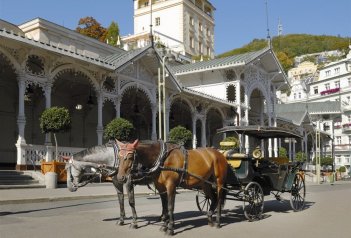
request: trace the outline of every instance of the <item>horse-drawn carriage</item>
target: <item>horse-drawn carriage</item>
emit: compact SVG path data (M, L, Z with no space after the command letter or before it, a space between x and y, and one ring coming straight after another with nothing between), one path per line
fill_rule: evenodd
M260 151L256 150L253 156L228 150L225 154L213 148L200 148L192 150L186 150L180 146L162 141L147 143L139 143L136 139L135 143L124 143L118 142L114 145L114 149L103 146L90 149L90 151L82 152L72 158L66 168L68 173L67 180L68 189L75 191L78 187L86 185L81 179L86 168L91 167L98 171L111 171L114 176L114 184L119 194L121 206L123 206L123 192L120 184L127 182L129 188L128 192L133 196L131 181L147 179L153 182L161 197L162 209L162 216L165 222L161 229L171 235L174 234L174 208L176 188L181 187L189 189L201 189L202 193L198 193L196 200L199 210L207 210L208 224L213 225L212 217L216 209L216 224L219 228L222 205L226 199L240 200L244 202L244 214L251 221L260 219L263 212L264 196L273 193L277 199L280 199L280 193L287 192L291 193L291 206L296 211L303 209L305 196L305 181L299 170L299 165L294 163L280 163L261 158ZM293 133L286 131L269 128L244 128L223 128L220 132L234 131L246 135L254 135L259 139L283 137L299 137ZM136 228L136 215L134 207L134 200L132 196L130 203L133 209L133 224ZM120 224L123 224L124 208L121 208ZM226 198L222 195L226 193ZM134 179L136 174L138 178Z
M234 149L223 152L228 162L229 166L226 184L227 195L226 199L231 200L238 200L244 202L243 209L246 218L251 221L260 219L263 212L264 204L264 196L273 194L277 200L281 200L281 193L285 192L290 193L290 205L294 211L299 211L303 209L305 202L305 195L306 191L304 177L300 170L300 163L296 162L289 162L288 159L280 158L268 158L267 153L263 157L260 149L256 148L251 154L239 153ZM240 135L245 135L252 136L258 140L272 138L296 138L300 136L293 132L285 129L273 127L268 127L250 126L242 127L228 126L217 131L220 133L236 133L240 139ZM210 200L200 190L196 197L197 207L202 211L207 210L210 204ZM227 146L229 142L225 142Z

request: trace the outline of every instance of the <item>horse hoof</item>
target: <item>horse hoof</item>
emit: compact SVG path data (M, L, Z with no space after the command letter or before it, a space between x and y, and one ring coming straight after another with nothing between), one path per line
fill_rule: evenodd
M124 221L119 221L118 220L117 225L122 226L124 225Z
M137 224L130 224L130 227L129 228L133 229L137 229L138 228Z
M171 236L175 235L174 234L174 231L172 230L167 230L166 233L166 235Z
M166 227L168 226L161 226L160 229L160 231L165 232L166 232L168 228Z
M214 223L212 222L208 222L208 225L211 227L215 226L214 225Z
M222 227L221 226L220 224L216 224L216 228L218 229Z

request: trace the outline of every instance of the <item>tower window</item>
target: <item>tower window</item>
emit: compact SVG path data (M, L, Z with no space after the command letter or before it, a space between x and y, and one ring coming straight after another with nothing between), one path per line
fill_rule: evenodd
M160 26L160 17L156 17L155 20L155 24L156 26Z

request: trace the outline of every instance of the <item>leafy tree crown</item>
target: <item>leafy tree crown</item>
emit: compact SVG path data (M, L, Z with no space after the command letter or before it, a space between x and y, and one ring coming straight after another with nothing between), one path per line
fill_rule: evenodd
M129 141L131 140L131 136L133 132L134 128L132 123L125 119L121 118L117 118L108 123L105 129L104 130L104 138L107 139L117 139L121 141Z
M42 114L40 118L40 127L42 131L42 132L47 133L51 132L55 133L60 132L64 132L70 129L71 125L71 120L68 109L61 107L50 107L52 108L45 109Z
M170 141L180 144L188 145L191 142L192 138L192 132L184 127L182 126L179 126L175 127L170 130L169 137Z

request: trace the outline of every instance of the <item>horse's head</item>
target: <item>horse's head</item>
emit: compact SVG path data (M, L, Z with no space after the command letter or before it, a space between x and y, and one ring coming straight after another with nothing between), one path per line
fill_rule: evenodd
M72 158L66 164L65 168L67 172L67 187L69 191L73 192L77 191L78 188L84 186L89 183L92 179L96 177L96 168L93 168L96 166L86 165L88 164L80 161L77 161ZM93 171L95 174L91 175Z
M127 177L130 173L133 164L135 159L136 152L136 148L139 142L140 141L136 140L132 143L127 143L125 144L117 140L116 140L119 150L118 154L119 160L118 171L117 176L117 180L124 183L127 181Z

